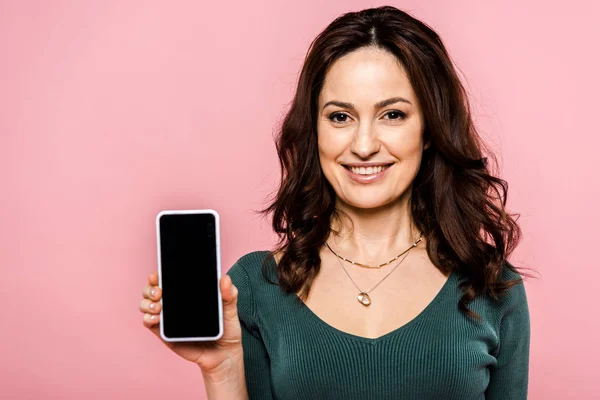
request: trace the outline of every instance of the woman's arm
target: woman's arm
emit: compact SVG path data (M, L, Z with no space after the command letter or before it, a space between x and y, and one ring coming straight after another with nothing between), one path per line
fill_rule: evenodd
M527 399L528 389L529 358L530 340L530 318L525 286L521 283L509 289L509 299L507 308L500 322L499 337L499 345L496 351L497 364L490 371L490 380L486 394L486 400L522 400Z
M244 369L241 376L245 376L244 389L247 390L247 395L250 400L258 399L265 400L273 399L272 390L270 364L270 358L261 335L260 329L257 324L257 311L250 277L244 265L244 256L230 268L227 273L231 278L235 286L239 289L238 302L238 312L242 333L243 359L242 368ZM254 266L250 265L249 268L254 271L260 271L259 266Z
M273 399L270 368L270 359L263 342L259 335L250 331L242 321L242 339L244 350L244 365L246 365L245 376L245 380L249 397L250 400L257 399L266 400Z

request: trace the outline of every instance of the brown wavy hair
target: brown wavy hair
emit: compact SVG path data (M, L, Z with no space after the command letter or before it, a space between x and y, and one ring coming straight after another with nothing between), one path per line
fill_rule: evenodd
M460 283L463 294L459 302L459 310L478 319L478 315L467 308L469 302L477 296L486 293L494 299L523 279L504 281L500 279L503 266L518 272L507 260L519 241L521 233L516 221L518 217L505 211L508 183L492 174L490 158L497 169L496 159L485 147L473 123L467 93L438 34L424 23L391 5L343 14L337 18L312 41L306 56L292 103L275 138L281 171L281 182L268 208L257 211L262 214L273 213L272 226L280 240L263 265L263 275L268 279L268 259L281 252L276 272L280 288L288 293L302 291L299 296L305 299L320 268L321 261L319 252L330 232L332 218L340 218L340 210L336 210L336 194L322 172L319 161L316 126L318 97L329 67L342 56L363 47L373 46L395 55L405 68L423 111L424 121L424 139L432 144L424 151L420 169L412 185L411 212L415 225L426 239L428 256L436 267L445 273L456 270L468 278Z

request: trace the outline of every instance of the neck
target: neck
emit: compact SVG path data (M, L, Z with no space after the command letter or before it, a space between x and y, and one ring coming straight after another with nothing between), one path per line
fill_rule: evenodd
M410 199L402 196L398 201L381 207L369 209L356 208L338 201L337 208L343 213L340 213L341 220L333 219L332 224L332 231L326 242L339 254L349 259L369 265L377 265L387 261L409 248L417 240L419 233L414 226L410 209Z

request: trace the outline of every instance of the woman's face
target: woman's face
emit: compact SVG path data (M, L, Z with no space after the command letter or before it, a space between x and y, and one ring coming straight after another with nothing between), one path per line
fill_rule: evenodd
M380 49L362 48L346 55L335 62L326 75L324 84L318 100L318 112L317 129L320 164L327 179L333 187L339 200L353 207L366 209L383 206L398 200L402 196L407 194L419 169L424 148L423 137L423 117L415 94L403 68L394 56Z

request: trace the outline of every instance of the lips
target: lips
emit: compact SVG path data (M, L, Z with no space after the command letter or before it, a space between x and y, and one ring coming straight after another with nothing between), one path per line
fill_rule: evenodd
M374 169L372 166L368 167L351 168L351 167L347 165L343 165L350 179L352 179L354 182L363 184L372 183L378 181L384 177L390 169L393 164L380 164L378 163L379 167L386 166L378 172L368 174L366 173L368 168ZM360 164L353 164L356 165L362 165Z

